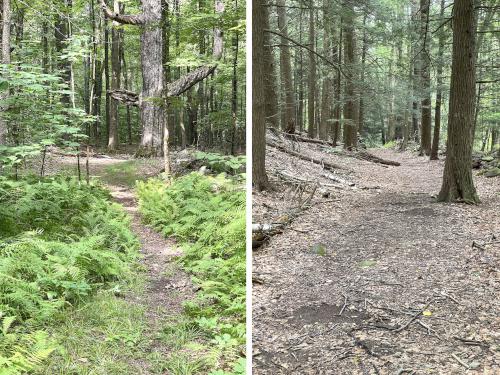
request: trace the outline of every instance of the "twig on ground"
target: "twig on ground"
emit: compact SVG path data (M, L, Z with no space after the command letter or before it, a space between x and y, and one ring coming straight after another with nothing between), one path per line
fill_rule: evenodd
M396 329L394 329L394 332L398 333L405 329L422 314L427 308L434 300L431 300L421 309L415 314L412 317L408 322Z
M456 354L452 353L451 356L459 363L467 369L470 369L470 366L458 357Z
M344 299L344 303L338 315L339 316L341 316L347 305L347 296L344 294L343 293Z

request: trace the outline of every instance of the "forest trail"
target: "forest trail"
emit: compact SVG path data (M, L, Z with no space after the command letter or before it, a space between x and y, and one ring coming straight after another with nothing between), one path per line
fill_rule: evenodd
M182 252L173 239L166 239L159 233L142 223L135 193L128 187L112 185L107 185L114 200L122 205L125 211L130 215L132 231L136 234L141 244L140 252L142 256L141 263L145 267L146 275L144 294L127 296L131 303L138 304L144 308L147 326L145 332L152 346L145 351L150 355L155 352L165 359L171 350L167 344L156 338L168 321L173 320L183 312L183 302L193 298L194 294L193 286L190 277L176 265L174 258L180 256ZM158 372L153 372L146 358L140 358L135 365L141 369L140 374L152 374Z
M401 167L388 167L344 156L325 154L323 146L299 143L301 153L323 158L347 168L338 175L356 185L335 190L328 199L315 195L309 208L263 248L254 252L254 275L253 302L254 374L399 374L422 373L449 374L470 373L492 374L500 372L500 365L497 355L500 326L499 280L500 232L500 188L498 179L474 178L483 203L477 206L435 203L433 196L439 191L444 161L432 161L412 154L380 149L369 151L380 157L401 162ZM268 151L267 161L271 176L285 173L326 183L321 167L272 149ZM268 222L287 211L281 207L290 203L290 195L281 191L254 195L254 222Z

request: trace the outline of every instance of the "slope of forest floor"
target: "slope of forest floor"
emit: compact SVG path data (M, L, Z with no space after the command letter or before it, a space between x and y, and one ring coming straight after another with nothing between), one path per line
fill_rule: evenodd
M268 148L266 163L275 191L254 194L253 223L274 223L291 222L254 253L253 318L254 374L451 374L468 373L495 374L500 372L499 352L500 326L499 280L500 232L500 182L498 178L474 177L482 203L476 206L436 203L434 198L440 188L444 161L431 161L411 153L376 148L368 151L379 157L400 162L401 166L387 166L346 156L341 150L317 144L294 142L293 147L301 153L343 167L326 172L320 165L292 156L274 148ZM306 201L316 182L320 183L310 201ZM307 209L296 210L305 204Z

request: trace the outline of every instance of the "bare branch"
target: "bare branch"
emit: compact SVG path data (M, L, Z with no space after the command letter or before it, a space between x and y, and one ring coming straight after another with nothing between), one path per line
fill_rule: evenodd
M132 15L124 15L114 12L106 5L105 0L101 0L101 5L104 15L108 18L121 24L138 25L142 25L145 23L144 14Z

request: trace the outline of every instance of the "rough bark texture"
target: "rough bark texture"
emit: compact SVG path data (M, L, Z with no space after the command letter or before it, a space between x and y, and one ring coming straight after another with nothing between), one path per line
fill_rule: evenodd
M341 93L341 85L342 83L341 78L341 74L340 69L337 73L335 84L335 104L334 115L335 119L333 133L333 146L336 147L340 134L341 127L340 122L342 114L342 106L340 101ZM340 20L339 36L338 40L337 53L337 57L336 61L340 67L342 60L342 20Z
M349 9L344 25L344 38L345 64L347 68L345 89L346 95L344 110L344 148L349 149L357 148L357 131L359 116L359 100L357 97L357 91L355 86L356 74L356 59L355 48L354 25L355 14L353 9Z
M448 130L447 153L441 190L438 197L438 201L462 201L468 203L475 203L479 202L473 180L471 166L472 156L472 148L476 77L475 70L475 27L474 0L455 0L453 14L453 45Z
M280 63L281 77L283 84L282 86L284 91L284 122L282 125L283 130L289 133L294 133L296 124L295 111L295 93L293 87L292 72L290 51L289 42L287 38L288 36L287 18L285 4L285 0L279 0L277 8L278 18L278 29L283 36L280 39Z
M316 134L315 123L315 97L316 73L315 46L315 22L313 1L310 1L309 6L310 7L309 14L309 63L308 86L308 137L314 138Z
M252 81L252 159L252 180L254 188L260 191L268 188L269 184L265 167L265 160L266 142L265 137L266 133L265 114L265 106L264 57L264 29L263 24L265 17L265 12L261 0L253 0L252 5L252 40L253 44L252 53L252 64L253 68Z
M431 138L432 116L430 84L430 44L428 26L429 28L429 8L430 0L421 0L420 4L421 22L421 34L420 36L423 41L422 48L420 52L422 65L421 70L422 97L421 104L422 117L421 124L421 136L420 151L421 155L430 155L431 147Z
M10 49L10 36L11 14L10 0L3 0L2 13L2 58L1 60L2 64L10 64L11 60ZM0 145L3 145L7 143L7 123L4 119L0 117ZM6 89L5 92L0 92L0 100L5 100L8 96L9 92ZM4 111L7 109L0 106L0 111Z
M441 27L438 39L438 50L437 73L437 81L435 109L435 121L434 126L432 146L430 156L430 160L438 160L439 140L440 135L441 119L442 92L443 78L442 79L444 61L443 63L443 54L446 34L444 32ZM441 0L440 17L442 19L444 15L445 1Z

